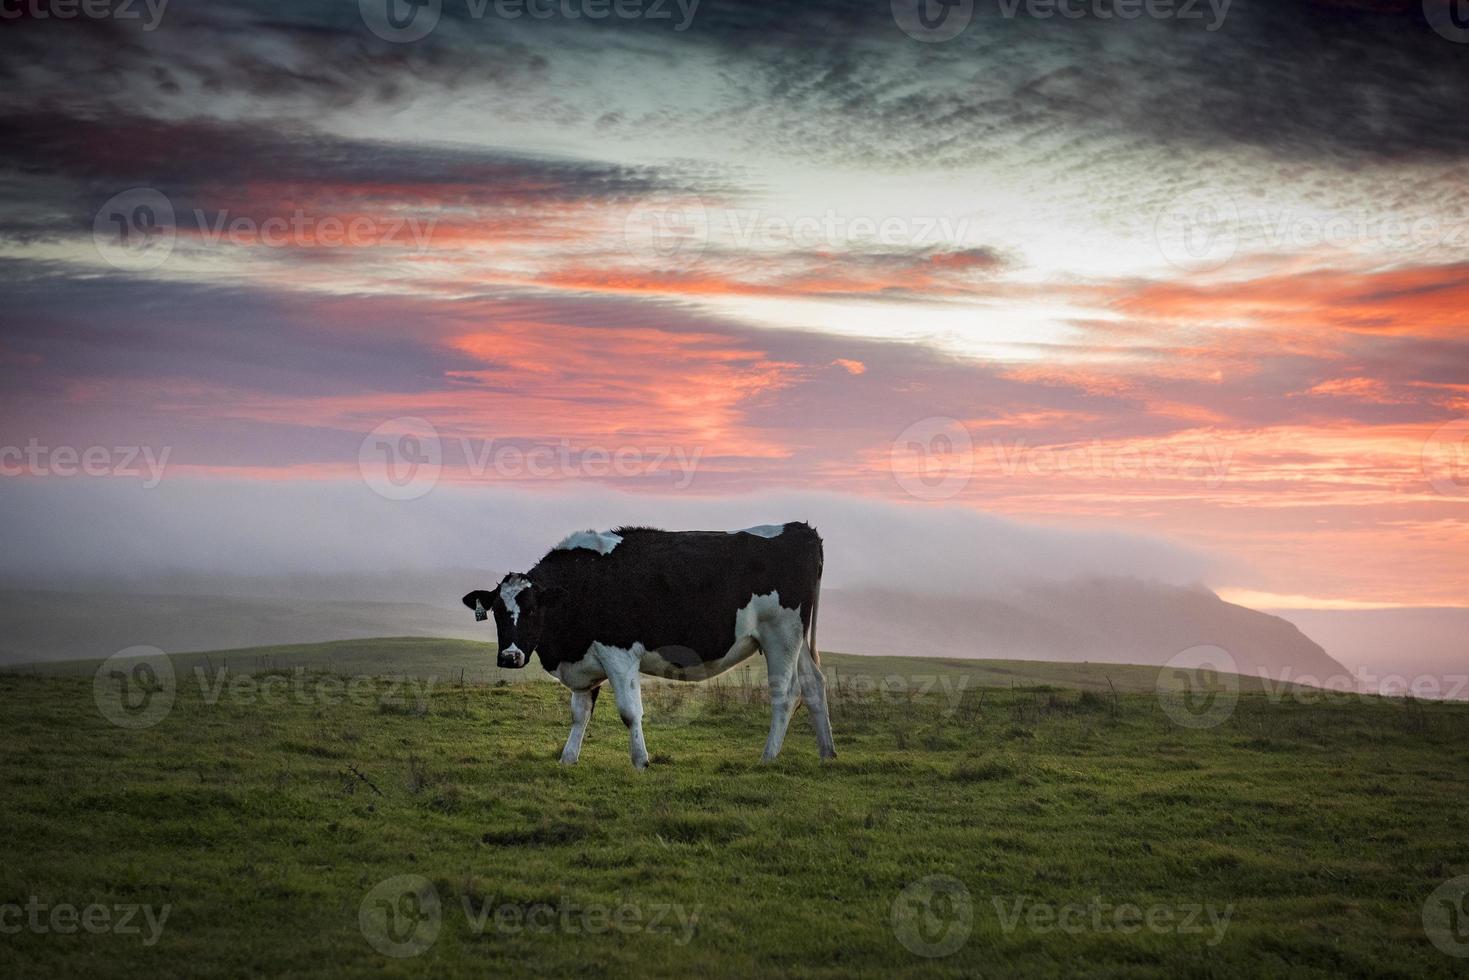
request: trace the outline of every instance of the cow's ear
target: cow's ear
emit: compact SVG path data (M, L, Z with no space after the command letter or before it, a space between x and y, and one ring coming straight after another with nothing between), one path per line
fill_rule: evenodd
M493 598L493 594L484 590L475 590L465 595L462 600L465 606L472 610L476 609L478 604L487 610L490 606Z
M570 594L564 587L553 585L540 590L538 598L544 608L555 608L563 604Z

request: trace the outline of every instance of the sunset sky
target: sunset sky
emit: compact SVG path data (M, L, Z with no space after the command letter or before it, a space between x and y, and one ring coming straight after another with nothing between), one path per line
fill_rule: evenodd
M0 398L4 446L168 446L168 476L198 485L349 483L363 491L364 438L402 416L429 421L440 440L442 490L565 483L675 499L828 493L910 509L961 507L1042 527L1135 534L1221 559L1210 587L1255 607L1466 606L1469 591L1469 42L1435 26L1436 0L1234 0L1221 23L1193 19L1037 18L980 2L956 37L915 39L889 1L665 4L669 18L571 17L580 0L541 20L448 0L418 10L438 19L419 40L385 40L372 3L170 3L157 19L7 18L0 72L12 94L0 120ZM551 473L475 453L502 447L559 453ZM64 480L11 461L3 481Z

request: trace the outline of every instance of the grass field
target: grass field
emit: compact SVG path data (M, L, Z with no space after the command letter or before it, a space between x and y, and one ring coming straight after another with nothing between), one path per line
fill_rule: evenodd
M1469 961L1440 951L1424 927L1424 907L1438 886L1469 869L1463 802L1469 795L1469 705L1344 698L1270 698L1249 688L1216 727L1179 726L1153 691L1155 668L826 657L839 759L821 765L801 711L775 765L757 764L769 714L758 687L738 680L719 689L651 686L645 699L650 769L630 768L625 730L604 698L577 768L555 763L568 723L565 691L553 684L502 684L478 644L396 640L177 657L173 702L150 727L123 728L105 719L88 664L0 675L4 841L0 846L0 972L7 976L218 976L254 973L425 976L543 975L1050 976L1463 976ZM415 681L355 678L367 674L409 674Z

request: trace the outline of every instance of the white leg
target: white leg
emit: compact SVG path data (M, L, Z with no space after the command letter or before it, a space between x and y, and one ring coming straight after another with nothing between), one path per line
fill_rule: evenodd
M573 690L571 694L571 705L573 724L561 757L561 763L567 765L575 764L578 760L588 725L592 717L599 689L595 687L587 690L579 691Z
M641 725L643 711L642 706L639 667L641 656L641 649L636 645L630 650L595 644L594 650L611 684L619 713L630 734L630 755L634 767L641 769L648 765L648 756Z
M799 615L795 611L779 610L776 616L762 621L758 629L758 638L766 656L772 713L770 730L761 761L769 762L776 758L781 749L791 716L798 702L797 672L800 647L802 641ZM794 620L794 632L791 625Z
M803 698L806 703L816 738L820 757L824 759L836 758L827 704L824 676L812 657L810 648L803 638L798 663L798 672Z

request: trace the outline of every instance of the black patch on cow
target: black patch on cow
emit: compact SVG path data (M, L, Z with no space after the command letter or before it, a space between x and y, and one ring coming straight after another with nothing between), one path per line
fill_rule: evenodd
M553 672L560 663L581 661L594 641L626 649L639 642L675 663L685 662L692 668L722 658L734 642L735 615L755 596L778 592L782 607L799 610L803 627L808 628L823 569L823 546L819 534L806 523L788 523L776 537L718 531L665 531L634 526L614 530L623 540L606 556L587 548L552 550L526 574L541 599L523 592L521 623L526 624L529 615L536 625L535 648L545 669ZM510 634L496 604L496 619L502 641ZM554 603L542 601L548 593L558 596Z

